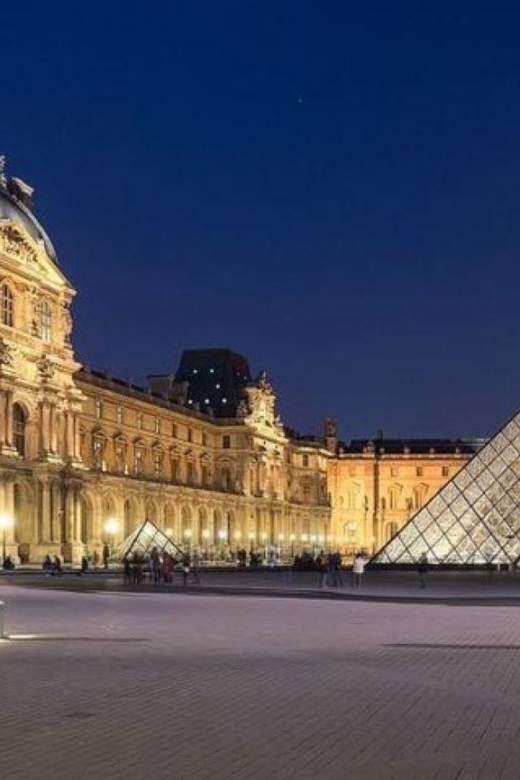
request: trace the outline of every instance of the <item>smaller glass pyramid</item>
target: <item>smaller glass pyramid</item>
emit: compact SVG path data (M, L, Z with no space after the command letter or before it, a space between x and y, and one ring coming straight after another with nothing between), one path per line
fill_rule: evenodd
M495 563L516 564L520 557L520 413L518 413L425 505L371 560L376 564L416 564L424 552L431 564L486 564Z
M177 545L162 531L151 520L145 520L141 525L130 534L114 552L111 559L118 562L122 562L132 556L136 553L141 556L145 556L149 555L155 546L160 554L167 552L174 557L184 554L184 551Z

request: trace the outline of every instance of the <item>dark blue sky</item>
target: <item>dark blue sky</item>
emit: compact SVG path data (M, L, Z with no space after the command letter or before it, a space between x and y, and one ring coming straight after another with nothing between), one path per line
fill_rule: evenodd
M75 343L81 360L133 380L174 368L183 348L228 346L248 356L254 372L266 367L279 393L284 421L304 430L316 430L327 413L337 417L343 437L371 435L380 427L388 435L488 435L520 405L520 219L520 9L512 3L324 2L151 2L131 10L126 4L19 5L2 13L0 98L0 151L8 156L10 172L35 185L37 210L55 243L62 266L77 288Z

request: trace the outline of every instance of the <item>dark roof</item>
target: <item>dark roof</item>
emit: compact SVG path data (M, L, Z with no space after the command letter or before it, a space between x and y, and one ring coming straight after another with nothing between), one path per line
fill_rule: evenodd
M404 454L474 454L486 443L486 439L449 439L443 438L433 439L358 439L339 443L339 454L360 454L368 452L375 452L380 455L387 454L399 455Z
M244 396L244 389L251 381L251 375L247 359L241 355L229 349L199 349L195 350L185 350L182 354L178 369L175 373L176 382L188 382L188 404L203 411L210 411L215 417L236 417L239 402Z
M213 424L232 425L238 425L243 422L238 418L222 418L217 420L206 413L196 410L189 406L182 406L165 398L163 394L154 392L150 389L146 389L131 382L113 377L109 372L92 369L87 365L74 374L78 380L88 384L104 388L128 397L147 402L156 406L178 412L192 418L197 418Z

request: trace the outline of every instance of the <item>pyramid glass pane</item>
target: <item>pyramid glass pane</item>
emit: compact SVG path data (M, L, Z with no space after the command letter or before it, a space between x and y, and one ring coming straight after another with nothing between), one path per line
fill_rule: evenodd
M499 432L493 439L491 444L493 448L496 453L501 453L506 447L509 443L508 439L503 433Z
M182 549L177 545L151 521L147 520L129 535L117 549L112 557L113 560L121 562L136 554L140 556L148 556L155 546L160 554L167 552L174 557L184 554Z
M510 420L428 503L413 516L400 532L373 557L372 563L416 563L422 553L427 552L430 563L463 563L482 564L489 562L515 563L520 557L520 413Z

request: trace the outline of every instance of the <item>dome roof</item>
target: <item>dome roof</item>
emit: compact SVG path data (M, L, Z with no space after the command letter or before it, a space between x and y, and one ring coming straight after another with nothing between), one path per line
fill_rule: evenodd
M53 245L45 231L30 209L3 186L0 181L0 220L8 219L20 223L34 241L39 244L43 244L47 254L52 261L57 264L57 257Z

